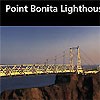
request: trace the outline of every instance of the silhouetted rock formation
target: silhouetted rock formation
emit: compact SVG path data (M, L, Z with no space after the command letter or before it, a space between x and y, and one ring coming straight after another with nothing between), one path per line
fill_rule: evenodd
M36 88L22 89L18 89L10 91L6 91L2 92L0 97L1 99L2 100L100 100L100 73L92 75L82 75L72 74L68 75L64 74L59 74L56 76L56 80L54 85L44 87Z

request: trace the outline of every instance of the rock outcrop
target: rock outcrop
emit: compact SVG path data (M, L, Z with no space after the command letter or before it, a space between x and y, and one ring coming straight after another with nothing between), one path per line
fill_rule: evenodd
M56 76L56 80L54 85L44 87L36 88L22 89L18 89L10 91L6 91L2 92L0 96L1 100L100 100L100 73L97 74L85 75L70 74L70 75L63 74L59 74Z

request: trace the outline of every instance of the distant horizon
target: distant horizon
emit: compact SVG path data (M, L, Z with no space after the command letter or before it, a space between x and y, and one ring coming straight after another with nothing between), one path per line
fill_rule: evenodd
M58 26L60 27L54 26L32 26L24 26L26 27L21 26L15 27L11 26L9 27L5 26L1 26L1 31L0 35L1 41L0 40L1 48L0 50L1 54L0 63L3 64L28 64L43 63L48 59L50 58L55 59L55 56L58 55L58 56L63 55L63 51L69 52L69 48L71 47L75 47L79 45L81 50L84 51L87 56L87 58L89 57L90 59L89 64L94 64L99 65L100 63L100 27L92 27L68 26ZM63 61L60 61L61 59L59 61L58 59L58 63L60 63ZM84 64L85 64L85 61L81 63ZM54 63L54 61L50 62L53 63ZM87 65L89 63L87 62L86 62ZM67 62L65 61L65 63L69 63ZM86 58L85 60L87 60ZM82 56L83 58L83 55Z

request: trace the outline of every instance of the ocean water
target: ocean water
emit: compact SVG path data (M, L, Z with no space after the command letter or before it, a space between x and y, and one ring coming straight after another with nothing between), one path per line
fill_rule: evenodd
M0 80L0 93L6 90L9 90L22 88L26 88L39 87L51 85L55 83L55 79L56 75L54 74L46 74L48 75L45 74L43 75L38 75L24 76L9 77L1 77Z

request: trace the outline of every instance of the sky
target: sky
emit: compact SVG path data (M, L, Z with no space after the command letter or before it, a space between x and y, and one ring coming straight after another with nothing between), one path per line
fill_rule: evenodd
M84 53L85 55L86 53L87 58L90 58L92 62L88 62L91 63L96 64L100 64L100 27L84 27L76 26L78 27L70 26L60 26L62 27L52 26L49 27L45 26L41 27L37 26L38 27L34 26L22 27L23 26L13 27L3 26L1 27L0 36L0 40L1 48L0 50L1 54L0 63L3 64L14 64L33 63L44 63L46 59L53 58L57 55L59 55L63 53L63 51L65 51L69 52L69 48L72 47L80 46L80 49L84 52L83 56L85 57Z

